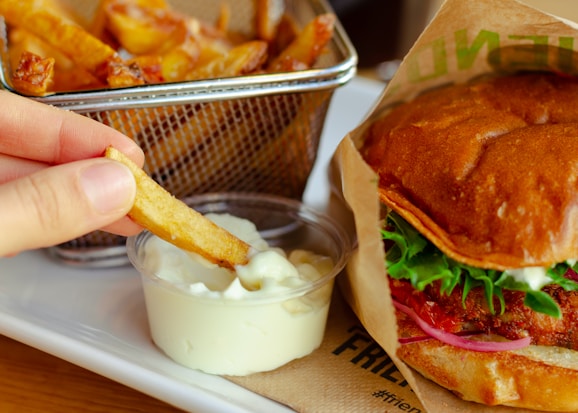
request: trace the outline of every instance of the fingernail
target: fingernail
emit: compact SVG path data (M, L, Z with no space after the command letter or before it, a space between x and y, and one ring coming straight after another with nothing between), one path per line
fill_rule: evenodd
M130 208L134 199L136 188L134 177L128 168L118 162L110 161L103 161L87 167L81 171L80 179L81 185L88 199L92 204L97 212L105 214L125 209Z

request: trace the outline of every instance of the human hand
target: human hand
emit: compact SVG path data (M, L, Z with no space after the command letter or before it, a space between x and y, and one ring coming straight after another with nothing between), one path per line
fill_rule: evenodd
M0 257L17 253L24 250L52 246L75 238L100 228L121 235L131 235L139 232L141 228L125 216L133 205L136 188L133 176L127 167L117 162L102 157L106 147L113 146L124 153L140 166L144 161L143 152L132 140L115 130L83 116L36 102L5 91L0 92Z

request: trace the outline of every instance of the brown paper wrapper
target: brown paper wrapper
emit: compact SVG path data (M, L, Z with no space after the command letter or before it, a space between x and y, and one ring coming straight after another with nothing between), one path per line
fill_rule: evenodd
M504 407L491 407L464 401L413 371L395 356L398 343L396 321L385 273L383 245L380 233L380 205L377 192L377 177L363 161L357 149L361 143L365 130L371 121L397 102L406 101L426 90L453 83L461 83L485 74L515 72L521 70L556 71L575 75L578 68L574 47L578 34L575 24L547 14L513 0L447 0L404 59L395 76L388 85L374 109L363 124L349 134L338 146L332 161L335 192L330 208L333 213L350 214L356 228L358 247L347 268L347 276L340 279L340 286L349 304L371 336L385 349L410 385L427 412L520 412L531 411Z

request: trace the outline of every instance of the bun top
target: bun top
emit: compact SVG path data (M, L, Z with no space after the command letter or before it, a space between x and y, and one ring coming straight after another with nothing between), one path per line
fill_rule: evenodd
M397 107L375 120L368 130L360 151L365 160L379 175L379 188L381 201L396 211L451 258L470 265L501 270L531 266L546 266L578 257L578 79L542 73L483 78L470 83L433 90Z

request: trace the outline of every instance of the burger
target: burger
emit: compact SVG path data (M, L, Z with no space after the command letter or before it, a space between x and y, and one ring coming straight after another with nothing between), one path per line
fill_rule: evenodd
M578 411L578 210L578 78L550 73L520 73L501 76L484 76L463 84L454 84L429 91L373 117L359 150L366 163L379 175L379 198L385 209L383 231L387 271L400 342L396 355L419 373L466 400L492 405L504 405L551 411Z

